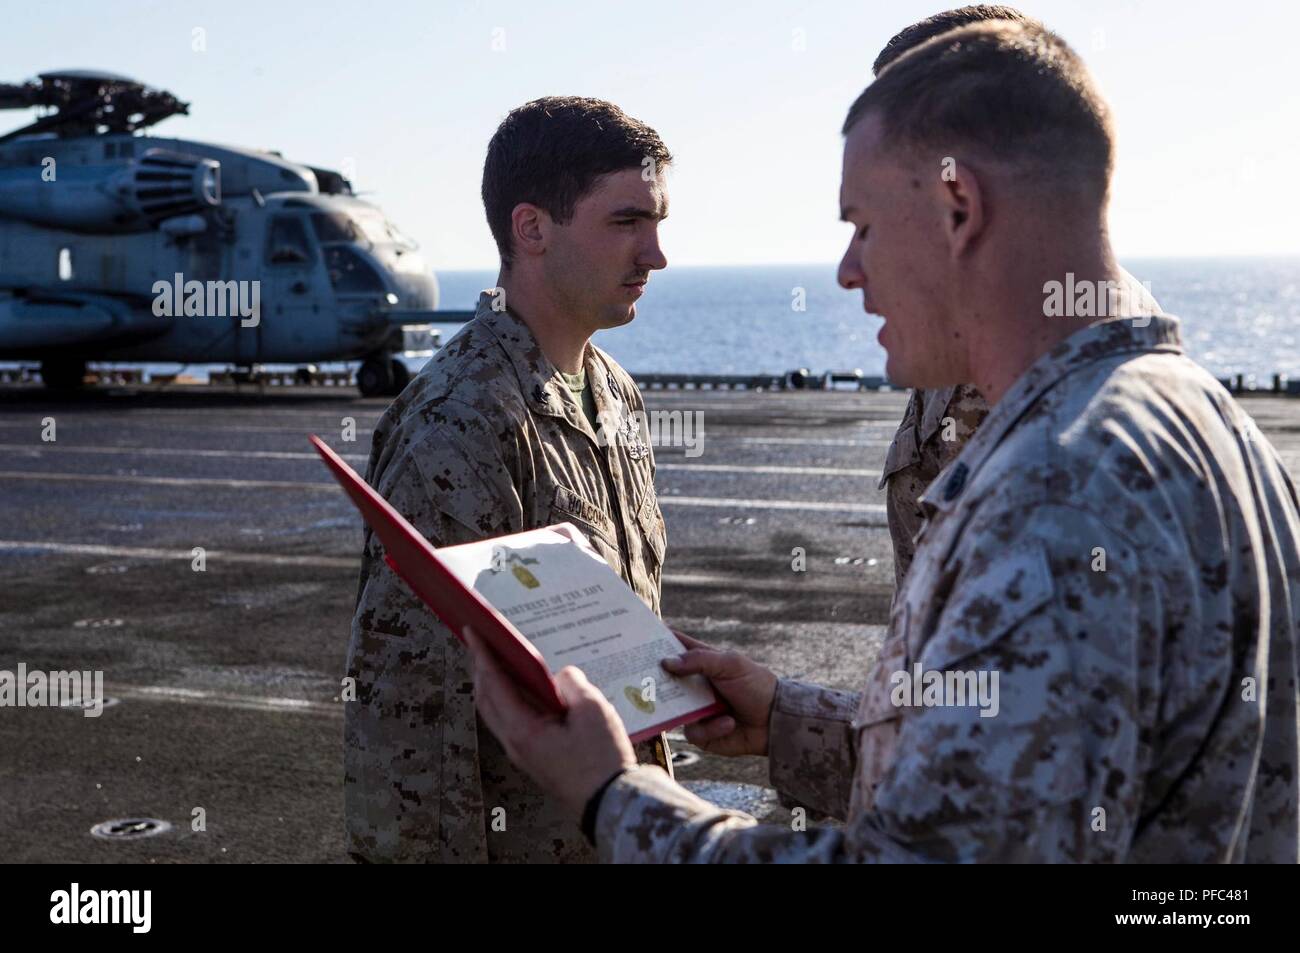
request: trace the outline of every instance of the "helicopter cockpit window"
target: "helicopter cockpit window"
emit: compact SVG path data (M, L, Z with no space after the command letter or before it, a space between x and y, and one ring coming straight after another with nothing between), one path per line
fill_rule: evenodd
M353 215L366 239L372 246L395 245L404 249L413 250L417 247L414 242L404 235L379 212L372 210L356 210Z
M323 243L334 242L343 242L352 243L360 240L360 233L354 222L347 215L337 212L316 212L311 217L314 231L319 242Z
M296 215L277 215L272 218L269 228L266 250L268 263L274 265L299 265L309 263L312 259L312 248L302 219Z
M382 215L367 211L358 211L354 213L355 220L366 240L372 245L385 245L393 241L386 227L386 222Z
M390 221L386 221L385 225L393 243L402 248L413 251L418 249L418 243L400 231L395 224Z
M385 287L380 277L371 265L367 262L351 247L344 245L332 245L324 249L325 261L331 283L335 291L341 294L348 293L368 293L383 292Z

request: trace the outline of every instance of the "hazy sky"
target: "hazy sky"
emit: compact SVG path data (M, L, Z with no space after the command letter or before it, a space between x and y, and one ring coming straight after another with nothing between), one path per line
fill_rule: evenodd
M662 231L666 255L678 265L837 261L851 226L838 222L839 128L847 107L867 82L874 54L897 29L943 8L936 2L722 2L665 0L638 3L445 0L418 2L97 2L62 0L57 4L7 4L0 33L1 81L17 82L51 69L94 68L120 72L176 93L192 110L155 128L159 134L281 150L287 158L354 171L355 184L422 245L434 268L496 267L496 255L478 199L483 151L498 121L515 105L549 93L608 98L656 128L678 159L669 179L672 214ZM1300 192L1286 163L1300 153L1300 105L1296 90L1298 7L1282 2L1191 3L1091 1L1022 3L1070 42L1086 59L1116 114L1120 143L1111 230L1120 255L1300 254ZM0 130L19 125L26 113L0 116Z

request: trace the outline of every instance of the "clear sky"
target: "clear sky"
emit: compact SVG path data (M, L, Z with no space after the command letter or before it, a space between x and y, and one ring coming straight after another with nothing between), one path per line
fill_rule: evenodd
M354 171L356 184L422 245L434 268L495 268L497 258L478 200L482 157L495 126L511 107L544 94L578 94L607 98L656 128L678 159L669 179L671 214L662 235L669 262L690 265L836 261L851 227L838 222L839 128L848 105L867 82L873 56L898 28L944 8L934 0L828 2L673 0L627 3L524 0L448 0L357 2L60 0L57 4L7 2L0 27L0 81L17 82L51 69L94 68L120 72L176 93L192 110L155 128L159 134L278 149L288 158ZM1119 136L1118 172L1112 208L1113 241L1122 257L1300 253L1300 195L1289 164L1300 153L1299 6L1282 0L1223 2L1023 2L1021 9L1044 20L1084 56L1116 113ZM0 115L0 130L18 126L25 113Z

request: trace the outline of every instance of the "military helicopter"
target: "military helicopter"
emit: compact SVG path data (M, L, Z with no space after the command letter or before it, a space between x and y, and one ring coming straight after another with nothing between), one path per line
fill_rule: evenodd
M397 394L410 378L396 352L430 347L433 323L458 323L472 318L472 311L436 311L439 286L416 248L376 206L355 196L350 181L338 171L292 162L276 153L140 134L142 130L190 108L172 94L111 73L78 70L44 73L22 85L0 85L0 109L48 108L33 123L0 136L0 360L38 360L45 386L66 389L82 386L88 361L227 363L246 369L261 363L296 363L361 359L356 381L363 395Z

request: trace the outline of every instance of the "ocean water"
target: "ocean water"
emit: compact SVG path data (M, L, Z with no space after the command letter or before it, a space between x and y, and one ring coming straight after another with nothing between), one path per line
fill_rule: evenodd
M881 321L861 311L861 295L837 287L834 264L733 267L672 267L653 274L631 325L597 334L594 341L632 372L768 375L804 367L815 373L859 369L868 375L883 375L886 355L875 339ZM1148 286L1165 310L1181 318L1188 354L1220 378L1245 373L1267 386L1275 372L1300 380L1300 258L1124 259L1123 266ZM479 290L495 285L496 271L438 271L442 309L473 309ZM185 365L184 372L200 379L223 365ZM179 365L149 364L149 373L175 373ZM440 325L443 341L450 339L459 326ZM342 364L322 364L323 369L341 369ZM794 308L800 296L805 310Z
M881 321L862 311L860 294L839 288L833 264L739 267L672 267L653 274L631 325L597 334L594 341L630 370L640 372L697 373L772 373L805 367L818 374L828 370L860 370L869 375L884 374L885 354L875 339ZM1182 319L1184 343L1191 357L1222 378L1242 372L1267 383L1276 372L1300 379L1300 259L1126 259L1121 264L1148 286L1165 311ZM495 271L439 272L442 308L472 308L479 290L495 285ZM796 289L804 289L805 311L794 310ZM447 326L442 333L447 340L456 328Z

